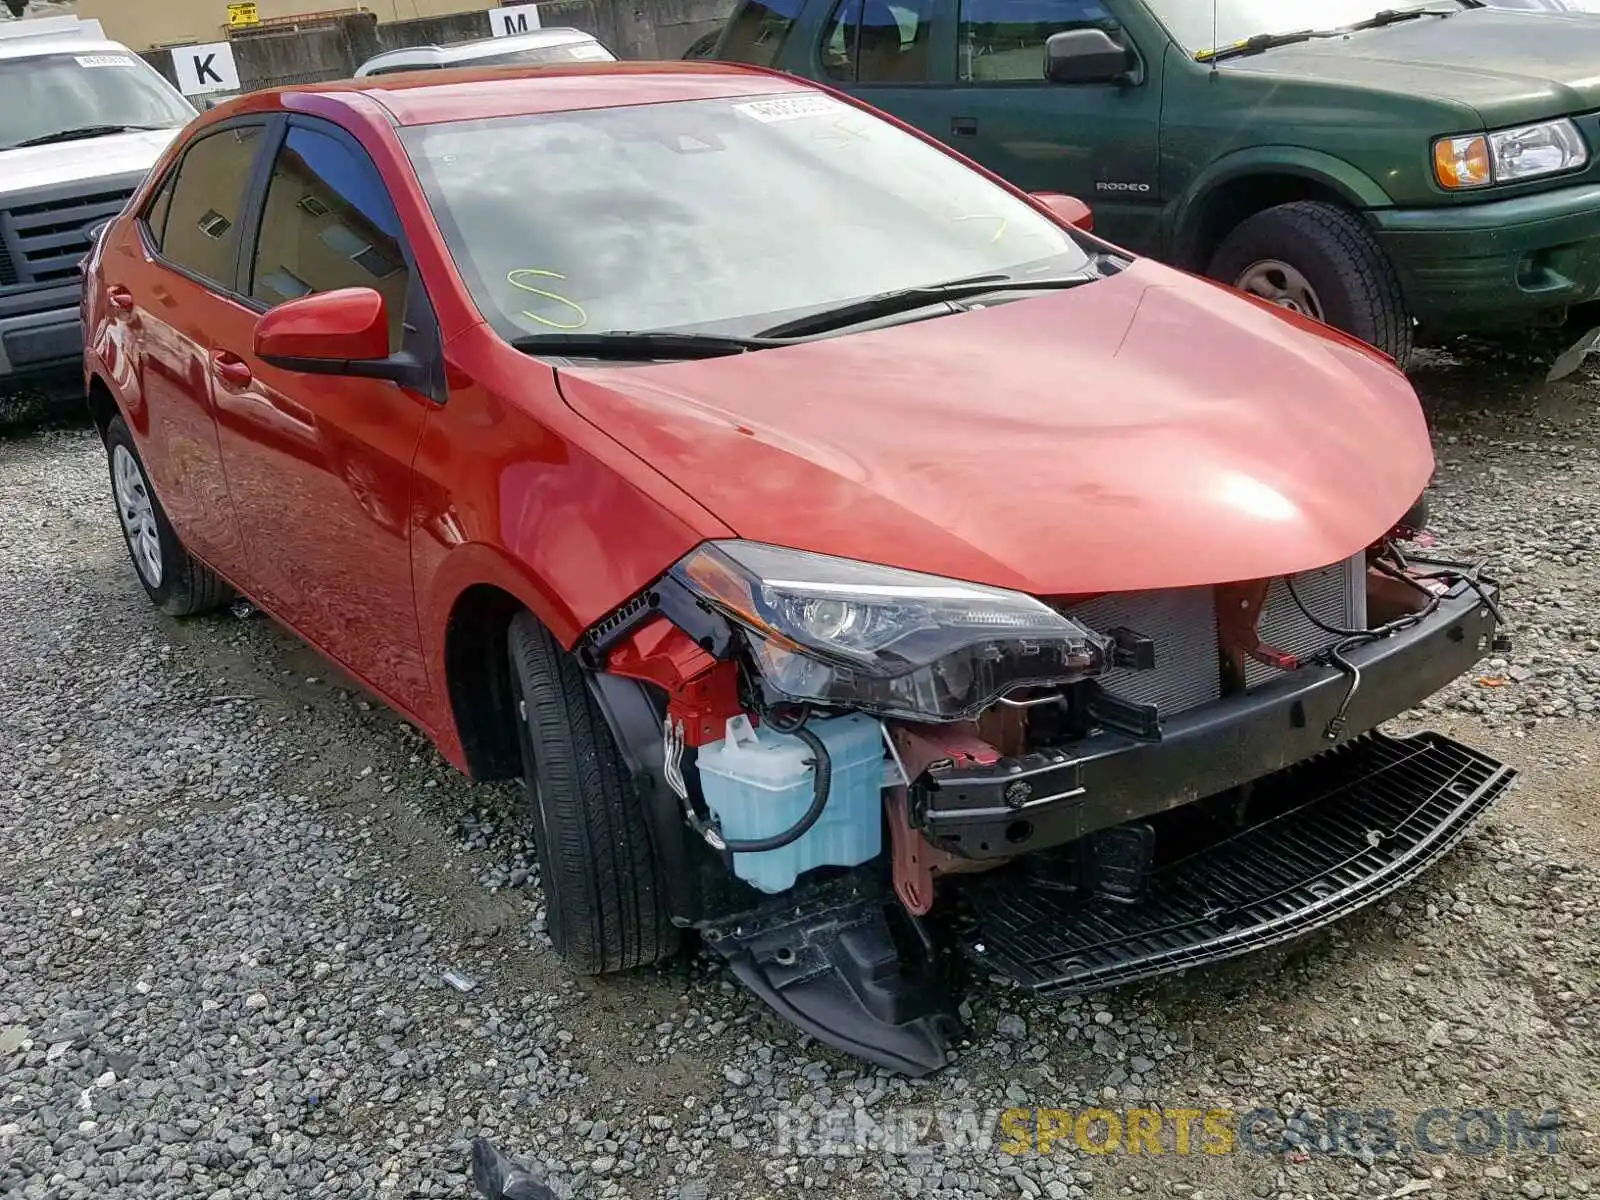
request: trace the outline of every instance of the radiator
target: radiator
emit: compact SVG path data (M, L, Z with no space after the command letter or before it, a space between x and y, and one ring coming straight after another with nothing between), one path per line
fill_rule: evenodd
M1101 685L1114 696L1138 704L1154 705L1162 717L1179 714L1221 699L1221 675L1213 588L1202 587L1104 596L1071 609L1069 614L1096 631L1123 625L1153 639L1157 666L1149 671L1110 670L1101 677ZM1292 577L1296 594L1307 610L1324 624L1343 629L1362 629L1366 623L1366 562L1364 552L1345 562ZM1319 628L1299 610L1282 579L1272 582L1258 627L1263 643L1305 660L1339 639ZM1246 686L1252 689L1282 677L1282 670L1251 660L1246 667Z

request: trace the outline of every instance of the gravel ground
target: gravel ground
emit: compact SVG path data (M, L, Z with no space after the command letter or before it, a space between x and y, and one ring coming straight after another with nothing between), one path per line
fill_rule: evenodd
M703 960L605 981L577 983L548 952L537 875L508 815L510 790L466 785L410 730L260 616L169 621L144 602L116 531L99 446L81 428L0 433L0 1081L0 1195L26 1197L466 1197L469 1138L480 1131L546 1173L560 1194L587 1197L952 1196L1427 1197L1574 1197L1599 1192L1600 834L1593 818L1600 746L1600 383L1545 386L1527 353L1477 346L1418 371L1439 438L1435 513L1446 550L1492 553L1506 584L1516 650L1408 715L1504 756L1523 770L1522 784L1450 859L1380 908L1278 952L1076 1002L1038 1004L991 982L970 997L971 1038L947 1072L916 1084L873 1073L797 1036ZM1235 1153L1179 1153L1169 1125L1163 1154L1088 1154L1067 1137L1045 1153L1006 1154L997 1109L1258 1109ZM1458 1113L1526 1114L1530 1146L1452 1145ZM1428 1145L1413 1137L1417 1115L1442 1108ZM1393 1110L1399 1146L1389 1148L1376 1110ZM441 980L453 968L476 983L464 994Z

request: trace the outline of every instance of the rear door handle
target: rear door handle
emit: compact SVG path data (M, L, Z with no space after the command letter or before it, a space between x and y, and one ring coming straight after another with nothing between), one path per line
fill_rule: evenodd
M112 307L121 311L131 311L135 305L134 297L130 290L122 285L111 285L106 292L107 300Z
M212 356L216 373L227 382L241 386L249 384L253 377L249 365L232 352L220 349L213 352Z
M951 134L957 136L975 136L978 132L978 123L976 118L960 116L951 118Z

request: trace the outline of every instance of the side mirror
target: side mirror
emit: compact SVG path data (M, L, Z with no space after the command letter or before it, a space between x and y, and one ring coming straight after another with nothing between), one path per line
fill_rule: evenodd
M254 354L263 361L285 369L322 374L354 374L350 368L389 359L389 325L386 302L378 292L369 288L350 288L303 296L280 305L259 318L254 335Z
M1105 84L1120 82L1128 73L1128 52L1103 30L1096 28L1084 28L1059 32L1050 36L1045 43L1044 75L1049 82L1064 84Z
M1046 208L1059 219L1072 226L1086 232L1092 232L1094 227L1093 215L1089 205L1074 196L1053 192L1032 192L1030 197Z

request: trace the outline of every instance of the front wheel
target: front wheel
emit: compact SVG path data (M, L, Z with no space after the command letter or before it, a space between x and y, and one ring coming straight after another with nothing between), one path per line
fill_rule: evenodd
M532 828L547 906L549 934L557 952L574 971L586 975L620 971L657 961L677 951L681 932L671 923L660 859L653 847L645 805L575 659L528 613L512 620L508 649L518 718L528 822Z
M1279 306L1339 328L1386 353L1404 368L1413 348L1413 328L1395 271L1377 242L1357 215L1335 204L1318 201L1297 201L1268 209L1244 220L1227 235L1214 255L1207 273L1213 278Z

